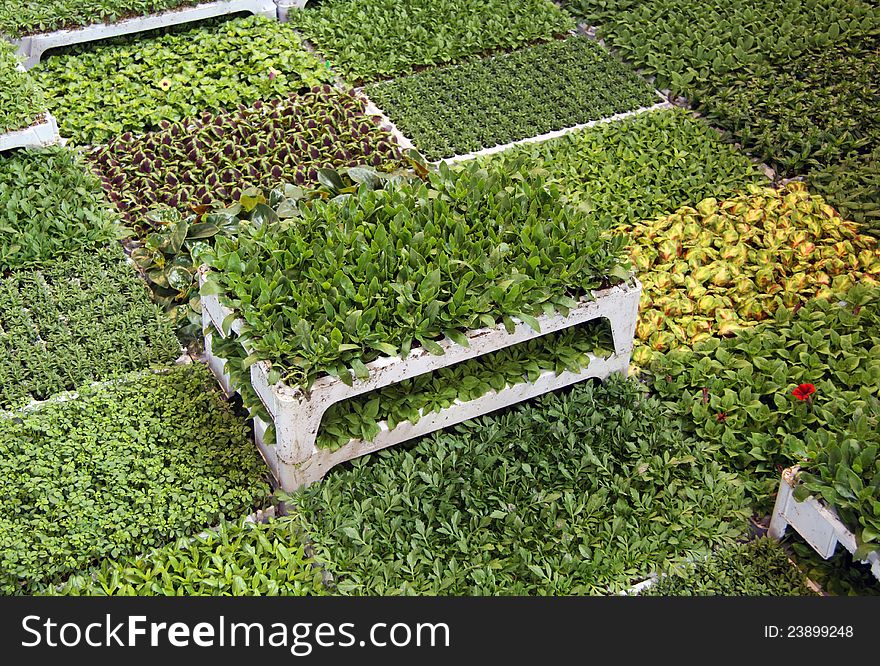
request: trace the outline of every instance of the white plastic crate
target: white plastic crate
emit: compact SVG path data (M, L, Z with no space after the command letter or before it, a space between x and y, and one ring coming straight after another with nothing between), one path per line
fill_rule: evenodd
M287 22L289 12L304 9L308 1L309 0L275 0L277 7L277 17L280 22Z
M501 326L466 332L470 344L467 348L447 339L438 342L446 353L434 356L422 348L414 348L405 359L382 357L368 364L370 375L366 380L354 380L352 387L331 376L318 378L308 392L279 383L271 386L268 381L269 365L261 361L250 366L251 384L265 406L275 425L275 445L266 445L264 437L268 423L255 422L256 441L279 484L284 490L291 491L318 481L335 465L570 385L589 378L607 378L612 372L628 373L642 285L633 277L630 283L595 292L593 300L584 300L566 316L559 314L539 316L540 333L519 321L511 335ZM599 319L606 318L610 321L615 352L607 358L592 357L589 365L578 372L543 372L536 381L523 383L490 392L472 401L456 403L443 411L426 413L416 424L405 422L390 430L385 423L380 424L381 431L372 441L354 440L334 451L317 447L316 442L321 419L328 408L334 404L359 395L551 333ZM206 332L206 354L210 366L228 393L234 389L223 371L225 361L211 354L211 328L221 332L222 322L233 313L220 304L217 295L202 298L204 328ZM241 320L235 320L230 329L236 333L241 330Z
M50 49L178 25L231 14L244 12L276 18L278 11L274 0L219 0L190 7L185 7L154 15L129 18L112 24L100 23L79 28L29 35L12 42L18 46L18 55L24 59L25 68L30 69L40 62L43 53Z
M59 143L61 139L56 120L52 115L46 112L41 123L19 130L0 135L0 152L21 148L32 148L43 147Z
M798 465L783 471L768 533L772 538L782 539L788 526L794 528L824 560L832 557L839 542L853 555L858 547L856 536L841 521L834 510L812 496L800 503L793 497L793 490L797 485ZM870 565L873 575L880 581L880 555L876 551L869 554L864 563Z

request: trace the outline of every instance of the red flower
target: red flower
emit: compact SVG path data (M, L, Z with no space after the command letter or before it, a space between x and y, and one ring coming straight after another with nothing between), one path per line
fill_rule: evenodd
M806 384L801 384L792 391L792 395L800 401L809 400L811 395L816 392L816 387L810 383L804 383Z
M727 419L727 415L725 412L721 412L716 415L716 420L719 422L725 422Z

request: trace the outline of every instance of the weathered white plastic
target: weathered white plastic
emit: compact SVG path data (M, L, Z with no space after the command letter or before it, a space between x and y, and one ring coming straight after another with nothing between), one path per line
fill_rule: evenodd
M181 8L154 15L129 18L112 24L100 23L73 29L28 35L12 42L18 46L18 53L24 60L25 68L30 69L39 63L44 52L50 49L178 25L236 13L248 13L261 15L271 18L277 18L278 9L273 0L218 0L194 6Z
M0 135L0 152L21 148L32 148L43 147L59 143L61 139L56 119L46 111L43 122L23 129Z
M856 536L841 521L834 510L812 496L800 503L793 497L793 489L797 485L798 465L783 471L781 480L768 532L769 536L778 539L782 538L788 526L793 527L813 548L823 559L829 559L834 553L839 542L853 555L858 547ZM870 565L873 575L880 581L880 555L876 551L869 554L864 563Z
M585 129L599 125L617 122L645 113L674 108L659 92L654 91L660 101L653 105L617 114L603 118L511 142L481 149L467 154L457 155L430 162L434 166L443 162L450 164L467 161L501 152L520 145L539 143ZM403 149L417 148L409 138L405 136L390 118L369 97L363 87L355 90L366 103L366 114L380 116L381 125L389 129Z
M280 22L288 22L288 13L292 10L297 11L305 8L308 0L275 0L277 7L277 17Z
M334 465L590 378L605 378L614 372L627 373L632 350L641 286L634 277L630 283L595 292L593 300L584 300L566 316L559 314L539 316L540 334L521 321L509 335L503 326L468 331L469 347L464 347L447 338L439 342L446 353L434 356L422 348L413 349L405 359L382 357L367 365L371 375L365 380L356 380L350 387L337 378L326 376L315 381L308 393L281 383L269 385L269 364L261 362L251 365L251 384L274 421L276 445L267 447L264 442L265 424L256 424L257 443L283 490L294 490L320 480ZM547 334L582 324L598 318L606 318L610 321L615 353L604 359L593 357L589 365L579 372L544 373L534 382L518 384L467 402L458 402L443 411L427 413L415 424L404 422L391 430L383 423L379 435L371 441L354 440L334 451L318 448L315 444L321 419L330 406L346 399ZM217 295L202 298L204 328L208 332L213 327L218 331L232 311L220 304ZM209 364L224 386L230 385L222 370L225 361L215 357ZM241 320L234 320L230 330L241 332ZM206 333L206 350L210 350L210 333Z

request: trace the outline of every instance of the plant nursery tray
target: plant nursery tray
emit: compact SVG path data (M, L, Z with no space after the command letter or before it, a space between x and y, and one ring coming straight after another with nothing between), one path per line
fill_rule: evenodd
M801 503L794 498L793 489L797 486L799 467L795 466L783 471L768 533L772 538L781 539L789 525L801 535L822 558L829 559L835 553L838 542L854 555L858 546L856 535L844 525L833 509L812 495ZM874 576L880 581L880 553L875 551L869 554L864 563L869 565Z
M77 28L30 35L11 42L18 47L18 55L24 59L25 68L30 69L39 63L44 52L50 49L99 40L183 24L236 13L248 13L261 15L271 18L277 18L278 9L274 0L220 0L189 7L177 9L154 15L129 18L112 24L102 23Z
M629 282L593 293L593 300L585 299L566 316L559 314L539 316L540 332L519 321L511 334L502 326L468 331L469 347L460 346L448 338L438 342L446 353L434 356L422 348L414 348L405 359L382 357L366 365L371 375L348 386L339 379L328 376L320 377L307 392L281 383L270 385L268 379L270 368L267 362L255 362L250 368L252 386L266 407L275 427L275 445L265 444L266 423L255 422L257 444L282 489L292 491L318 481L335 465L590 378L603 379L615 372L628 373L641 289L639 281L632 277ZM424 414L418 423L404 422L391 429L380 423L380 432L372 441L354 440L335 450L319 448L316 444L318 431L324 412L334 404L356 396L548 334L601 318L610 320L615 352L606 358L591 357L589 365L578 372L544 372L534 381L513 385L466 402L458 401L444 410ZM222 331L222 323L234 313L220 304L218 296L213 295L202 298L206 356L209 366L229 395L235 390L224 371L225 361L211 353L211 330ZM234 320L230 329L240 333L242 320ZM199 279L205 280L204 268Z
M30 148L43 147L59 143L61 139L56 119L46 111L42 122L23 129L10 132L0 135L0 152L20 148Z
M449 164L466 161L498 153L519 146L528 144L539 143L564 136L568 134L600 125L617 122L646 113L674 108L673 104L666 100L660 92L654 91L660 101L656 104L613 115L511 142L488 147L469 153L447 157L428 163L435 166L443 162ZM387 115L368 96L364 88L357 88L356 93L365 101L367 114L379 116L381 125L389 130L404 150L417 148L409 138L405 136Z

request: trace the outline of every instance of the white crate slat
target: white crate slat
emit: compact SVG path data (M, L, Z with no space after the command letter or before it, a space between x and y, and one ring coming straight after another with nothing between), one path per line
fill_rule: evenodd
M288 15L291 10L299 10L304 9L308 1L309 0L275 0L277 7L277 17L280 22L288 22Z
M45 111L43 122L33 125L29 127L4 134L0 134L0 152L23 148L35 148L44 147L60 143L61 139L56 119L49 113Z
M129 18L112 24L103 23L88 25L83 27L29 35L12 41L18 48L18 55L23 58L25 68L30 69L39 63L43 53L51 49L168 27L236 13L249 13L277 19L278 9L274 0L218 0L193 6L176 9L153 15Z
M270 414L275 426L276 444L270 448L261 442L264 423L257 428L259 447L283 489L292 490L319 480L334 465L522 401L591 377L605 378L613 372L628 372L641 288L640 282L633 278L630 283L595 292L593 300L584 300L567 315L557 314L538 317L540 333L522 322L517 322L513 333L508 333L503 326L467 331L470 346L465 347L445 338L438 343L446 352L442 355L433 355L421 348L414 348L405 359L382 357L368 364L370 375L366 380L355 380L350 387L337 378L323 376L316 380L308 392L279 383L271 386L268 381L270 365L262 361L251 365L251 384ZM608 318L616 351L607 359L596 358L578 373L543 373L536 382L518 384L465 403L458 403L439 413L427 413L417 424L403 423L390 431L385 427L373 442L352 441L333 452L316 447L317 433L324 413L333 404L401 381L599 318ZM220 304L218 296L202 298L204 327L206 331L206 350L210 350L210 328L220 331L223 323L231 318L232 311ZM208 362L224 388L230 387L229 379L222 371L225 361L215 357ZM241 332L241 320L234 320L230 329ZM199 279L204 282L206 273L203 269Z
M812 495L800 503L794 498L793 491L797 484L798 466L794 466L783 471L768 532L769 536L779 540L784 536L786 529L790 526L803 537L818 554L825 559L832 557L839 543L853 555L857 549L858 543L855 534L845 526L833 510ZM869 565L874 576L880 581L880 553L874 551L862 562Z

